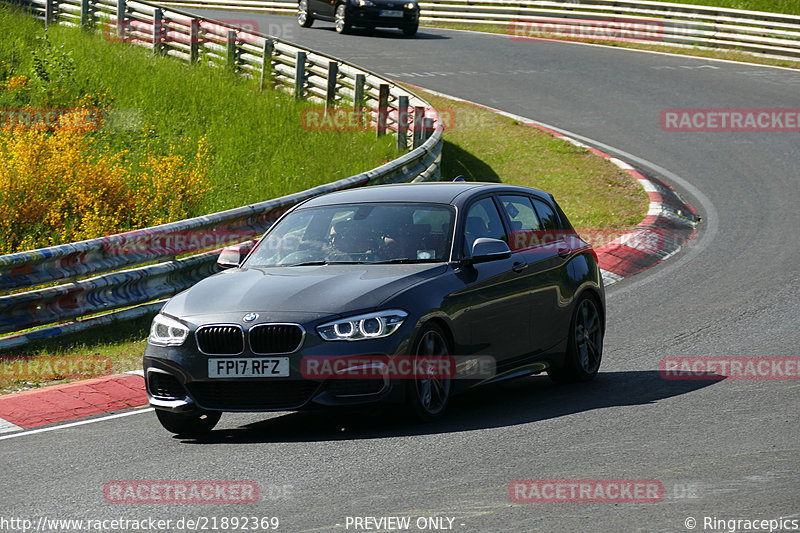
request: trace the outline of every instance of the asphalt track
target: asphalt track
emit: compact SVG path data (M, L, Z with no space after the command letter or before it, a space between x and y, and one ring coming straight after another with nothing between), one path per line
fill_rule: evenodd
M218 18L255 18L263 29L287 24L284 37L404 81L461 97L566 129L642 159L638 166L669 181L705 218L693 243L668 262L611 287L608 294L609 323L602 372L591 385L557 387L540 377L528 378L455 399L446 421L420 427L370 416L331 417L314 414L225 415L212 437L200 441L169 438L150 412L0 440L0 518L172 518L206 516L278 516L282 531L347 531L347 516L454 517L454 531L687 531L686 518L698 520L694 531L722 531L704 526L704 519L800 519L799 381L665 381L657 373L660 358L667 356L797 356L800 343L799 263L800 259L800 133L665 133L658 126L662 108L800 108L800 72L557 42L516 42L504 37L424 28L414 40L390 31L339 37L328 23L303 31L285 17L219 13ZM127 480L255 479L263 491L260 502L250 505L110 505L102 497L106 481ZM511 503L508 484L514 479L597 479L656 479L664 484L661 503Z

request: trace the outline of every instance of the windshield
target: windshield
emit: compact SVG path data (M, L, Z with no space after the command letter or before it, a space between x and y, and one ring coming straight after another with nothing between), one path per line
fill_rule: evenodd
M449 260L454 214L452 206L438 204L361 203L297 209L288 215L268 232L243 266L254 268L260 267L339 263L401 263L440 262Z

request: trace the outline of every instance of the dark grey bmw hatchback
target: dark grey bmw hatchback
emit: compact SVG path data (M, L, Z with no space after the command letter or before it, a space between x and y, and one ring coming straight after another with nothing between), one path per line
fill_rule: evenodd
M249 253L228 249L219 258L223 270L168 300L153 322L143 360L149 400L164 428L176 434L197 435L210 431L225 411L280 411L374 404L396 405L422 421L441 417L452 394L487 383L546 371L555 381L588 381L596 375L601 361L605 321L605 296L596 255L589 245L579 238L551 194L534 189L499 184L439 182L368 187L336 192L310 199L292 208L272 226Z

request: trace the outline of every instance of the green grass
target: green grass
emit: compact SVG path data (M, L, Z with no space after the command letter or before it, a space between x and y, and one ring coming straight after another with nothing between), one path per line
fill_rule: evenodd
M99 34L57 25L45 31L41 23L2 4L0 10L0 77L4 78L13 73L34 78L34 54L45 57L53 83L39 89L27 103L0 97L0 107L16 107L22 104L45 107L66 107L85 94L109 93L101 99L117 109L132 109L141 115L141 123L133 130L101 131L97 133L113 152L128 150L127 158L135 163L151 151L166 153L172 144L178 154L192 157L201 136L209 139L211 160L208 178L213 188L205 197L200 210L207 213L257 202L303 190L368 170L398 156L391 137L376 140L374 132L309 131L300 127L301 110L317 105L298 101L282 90L258 92L258 83L220 68L188 64L173 58L155 57L147 48L107 41ZM41 38L46 34L49 44Z

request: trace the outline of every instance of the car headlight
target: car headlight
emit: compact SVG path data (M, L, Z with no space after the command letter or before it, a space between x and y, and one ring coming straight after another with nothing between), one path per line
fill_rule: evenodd
M188 336L189 328L177 321L162 314L157 314L153 320L148 339L149 343L165 346L181 346Z
M417 3L413 2L409 2L405 4L404 3L404 8L412 10L417 9Z
M360 7L373 7L376 5L373 1L369 0L358 0L357 3Z
M341 340L350 341L380 338L388 336L395 332L402 324L408 314L401 310L389 310L339 319L323 324L316 328L319 335L326 341L336 341Z

